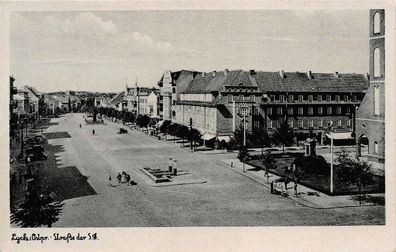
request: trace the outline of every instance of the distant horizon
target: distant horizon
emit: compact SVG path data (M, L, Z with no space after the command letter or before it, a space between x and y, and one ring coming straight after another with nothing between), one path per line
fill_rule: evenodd
M270 10L221 11L139 11L51 12L12 12L10 20L10 74L16 78L15 86L30 85L43 93L83 89L89 92L118 93L124 89L127 82L132 88L137 80L139 86L155 87L165 71L191 70L208 72L241 69L245 71L252 70L274 72L282 70L286 72L343 73L367 74L368 70L368 10ZM198 22L202 20L210 20L210 22Z

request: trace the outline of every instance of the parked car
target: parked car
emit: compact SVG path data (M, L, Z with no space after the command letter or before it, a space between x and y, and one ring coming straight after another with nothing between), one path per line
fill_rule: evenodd
M122 128L121 127L117 133L118 134L127 134L128 132L126 129Z
M40 161L45 160L47 159L47 155L46 155L42 152L38 152L36 153L34 152L28 155L26 155L26 158L27 162Z
M25 152L27 156L28 155L40 153L44 153L44 149L43 146L39 145L33 145L33 146L26 148Z

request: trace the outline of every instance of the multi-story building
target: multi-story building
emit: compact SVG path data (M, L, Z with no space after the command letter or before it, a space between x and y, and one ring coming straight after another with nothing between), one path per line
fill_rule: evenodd
M191 118L194 127L200 130L203 134L203 139L207 140L216 138L220 140L232 136L237 127L244 127L242 122L244 110L248 110L246 116L247 123L246 128L249 132L257 128L263 128L271 131L279 127L285 119L302 140L306 138L310 130L317 135L321 142L331 124L334 132L333 137L339 139L344 138L353 139L355 126L355 110L360 104L368 85L367 76L360 74L320 73L281 72L262 72L237 70L233 71L226 70L221 72L202 73L193 78L177 100L173 115L174 121L188 126Z
M154 118L158 117L159 112L158 109L158 105L160 97L159 96L159 90L155 88L139 87L137 85L133 88L126 87L126 90L124 95L123 102L126 103L126 107L128 111L132 112L136 115L147 115Z
M213 139L228 141L237 127L244 127L243 122L244 117L250 123L246 123L246 128L249 132L255 127L260 127L260 105L262 97L262 93L259 89L253 77L254 71L249 73L239 70L231 71L227 70L220 72L202 73L194 77L194 78L180 95L175 107L173 117L174 115L174 122L189 126L191 121L193 127L198 129L203 134L202 139L209 141Z
M368 151L363 155L367 155L369 160L384 162L385 156L385 11L382 9L373 9L375 10L370 10L369 15L370 20L369 25L369 62L370 86L357 112L356 124L357 134L357 155L358 157L362 155L361 145L364 141L368 146Z
M291 128L297 133L297 139L302 140L306 139L310 130L317 135L318 140L322 143L325 138L330 126L333 132L333 138L343 140L354 139L355 125L355 111L363 99L365 90L368 86L368 80L366 76L361 74L319 73L313 73L309 70L307 73L278 71L280 72L257 72L255 76L256 82L260 89L264 94L265 98L261 104L264 115L263 127L268 130L275 129L280 126L281 121L286 120Z
M181 70L175 72L167 71L165 72L158 83L158 85L160 88L160 99L158 104L159 110L159 117L164 120L170 120L174 121L176 110L175 112L176 104L177 100L180 98L180 94L184 92L190 83L200 72L187 70Z

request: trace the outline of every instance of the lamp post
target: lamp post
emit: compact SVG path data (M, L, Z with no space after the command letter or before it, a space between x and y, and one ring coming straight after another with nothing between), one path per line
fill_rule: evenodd
M241 112L243 115L243 149L247 148L246 147L246 120L247 108L248 108L246 104L242 104L241 108L240 106ZM243 166L243 172L247 171L245 169L245 164L246 163L242 162Z
M333 179L334 175L333 162L333 132L332 125L329 124L329 128L328 129L330 134L331 142L331 146L330 151L331 155L330 172L330 192L332 195L334 188Z

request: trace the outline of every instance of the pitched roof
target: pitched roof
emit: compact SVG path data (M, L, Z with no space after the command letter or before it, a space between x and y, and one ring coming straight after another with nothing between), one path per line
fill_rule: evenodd
M121 102L122 102L122 101L124 97L125 92L121 92L117 94L110 100L110 103L116 105Z
M227 72L226 75L224 71L213 73L213 72L204 74L205 76L200 75L190 82L188 86L184 92L187 93L209 93L215 91L222 91L224 86L239 86L241 83L244 86L255 86L255 83L253 83L248 74L247 74L241 70L233 70Z
M255 76L256 82L262 92L273 92L277 91L286 92L361 92L368 88L368 81L363 74L338 74L338 77L331 73L312 73L312 78L308 78L307 73L293 72L285 72L283 79L279 73L280 72L262 72L258 71Z
M340 74L336 75L332 73L312 73L312 78L308 78L307 73L293 72L285 72L282 78L279 72L267 72L259 71L252 74L248 71L236 70L231 70L225 76L224 71L213 73L206 73L205 76L199 75L194 78L188 85L183 92L186 93L209 93L215 91L223 91L225 86L240 86L241 83L244 86L257 86L261 92L361 92L368 88L368 79L362 74Z

